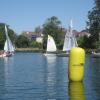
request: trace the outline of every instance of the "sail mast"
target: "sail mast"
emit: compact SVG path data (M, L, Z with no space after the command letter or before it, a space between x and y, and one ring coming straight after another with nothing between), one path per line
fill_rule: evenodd
M73 22L71 18L70 23L70 28L69 30L72 36L73 33Z

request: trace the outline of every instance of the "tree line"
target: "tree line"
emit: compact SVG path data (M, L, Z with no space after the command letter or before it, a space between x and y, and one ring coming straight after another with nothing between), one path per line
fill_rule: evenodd
M54 37L56 43L58 48L60 49L63 44L63 39L62 39L64 35L65 32L64 31L61 25L61 21L55 16L51 16L53 17L47 19L45 23L43 24L42 33L44 37L43 38L43 43L39 43L33 40L31 41L23 34L25 33L23 33L19 35L16 34L13 30L9 28L9 24L8 26L7 24L8 34L12 42L15 46L15 47L20 48L26 48L30 47L42 49L45 49L46 47L47 36L48 34ZM0 49L3 49L5 40L6 40L5 32L4 27L5 27L5 23L0 23ZM37 35L39 30L40 30L38 26L35 30L35 32Z
M8 29L8 34L10 38L13 43L14 45L15 43L15 47L20 48L35 47L36 49L36 47L40 49L46 49L46 45L47 37L48 34L52 36L54 39L57 45L57 47L59 50L62 49L64 40L65 30L61 25L62 25L61 21L55 16L51 16L53 17L48 18L42 26L43 27L42 29L42 33L44 37L43 38L43 43L41 44L42 43L38 43L35 41L29 41L27 37L26 37L22 34L20 35L18 35L14 32L15 31L9 28L9 25L6 24ZM94 0L94 7L88 12L88 16L87 20L88 19L86 23L86 27L85 31L90 33L91 34L88 38L87 36L79 37L77 39L79 46L85 48L97 49L100 48L100 0ZM5 33L4 29L5 23L0 23L0 49L2 50L4 46L5 38L6 40ZM40 29L36 28L35 31L38 35L38 30Z
M87 26L87 30L90 34L91 32L91 35L88 39L90 46L88 47L93 48L100 48L100 0L94 0L94 6L88 13L88 17Z

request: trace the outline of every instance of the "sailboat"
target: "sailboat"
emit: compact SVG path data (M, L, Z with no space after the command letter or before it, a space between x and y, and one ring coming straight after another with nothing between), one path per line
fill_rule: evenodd
M68 56L71 48L77 47L78 46L75 36L72 31L72 21L71 19L69 30L66 32L64 41L63 50L64 53L58 54L58 56Z
M15 51L15 49L8 35L8 33L6 25L5 26L5 30L6 40L4 46L4 52L3 57L8 57L13 55Z
M48 35L47 43L47 47L45 55L49 55L53 54L54 55L57 50L57 48L54 40L52 36Z
M97 51L92 51L91 53L91 57L96 58L100 58L100 49L95 50Z

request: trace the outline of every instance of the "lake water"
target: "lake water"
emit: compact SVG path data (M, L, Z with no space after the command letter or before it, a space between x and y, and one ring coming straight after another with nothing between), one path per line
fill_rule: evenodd
M83 83L79 82L76 82L70 83L68 79L68 58L66 57L45 57L40 53L16 53L13 57L5 58L0 58L0 100L100 100L100 58L91 58L90 56L86 56L85 73L84 79Z

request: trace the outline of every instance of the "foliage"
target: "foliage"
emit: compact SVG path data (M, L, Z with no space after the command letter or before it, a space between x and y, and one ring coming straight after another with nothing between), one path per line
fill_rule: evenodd
M61 46L59 45L61 41L62 43L62 38L64 34L64 32L62 28L61 27L61 21L59 21L59 19L57 17L53 16L52 17L47 19L46 21L43 25L43 29L44 39L44 44L43 42L44 46L42 47L46 48L47 35L49 35L47 34L51 35L54 39L59 50Z
M29 41L25 36L21 35L19 35L16 40L15 42L16 46L16 47L21 48L25 48L29 47Z
M3 49L4 45L5 38L4 31L4 23L0 23L0 49Z
M91 44L91 40L93 40L89 37L85 36L81 37L80 36L77 40L78 44L79 47L86 48L95 48L95 45L93 44Z
M32 41L30 45L31 47L36 48L42 49L42 44L35 41Z
M9 29L8 32L10 38L13 43L14 44L17 37L17 36L13 30L11 29Z
M97 46L96 45L98 41L99 43L100 39L99 41L100 26L100 0L93 0L95 1L95 5L92 9L92 10L88 12L88 20L87 24L89 32L91 33L90 40L91 40L91 44L92 46L95 45L94 47L96 48Z
M1 32L0 35L0 49L3 49L4 45L4 38Z
M100 0L95 0L96 7L99 9L100 9Z

